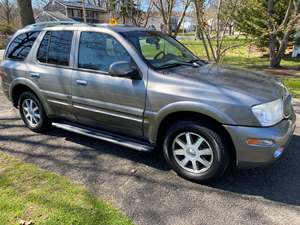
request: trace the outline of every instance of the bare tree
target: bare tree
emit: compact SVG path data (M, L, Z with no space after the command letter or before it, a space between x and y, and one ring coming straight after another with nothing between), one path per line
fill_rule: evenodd
M136 3L136 8L135 10L131 9L131 23L137 26L141 26L145 27L147 26L150 15L153 9L153 0L151 0L147 1L148 5L146 11L144 11L145 7L145 3L141 0L137 0Z
M167 33L171 35L176 36L180 28L184 18L187 10L191 4L192 0L184 0L180 1L172 0L156 0L155 2L154 0L154 5L160 13L162 17L164 26L165 26L166 30ZM177 24L175 24L175 29L172 29L172 17L174 16L175 12L175 7L179 5L177 4L181 4L183 5L183 9L180 16Z
M300 19L300 0L290 0L283 20L280 24L275 23L274 17L276 16L273 12L276 1L272 0L268 0L267 9L269 18L268 21L269 36L270 38L269 45L269 49L270 67L276 67L280 66L281 60L285 53L286 49L288 45L288 41L291 35L295 28L295 26Z
M21 22L22 26L24 26L35 23L35 20L33 14L32 5L31 0L17 0L19 10L21 18Z
M12 20L13 14L15 8L15 4L13 3L16 3L12 0L0 0L0 18L6 21L7 24L10 24Z
M226 34L229 30L232 25L232 18L238 6L239 0L220 0L214 1L208 2L211 4L213 4L209 6L215 7L215 17L214 15L215 23L215 30L213 30L214 33L212 34L210 25L206 17L204 12L207 2L209 1L205 0L194 0L195 7L197 19L197 30L199 37L202 41L205 49L208 60L212 60L218 63L221 62L225 54L229 49L234 48L240 46L240 44L237 44L224 46L224 41Z

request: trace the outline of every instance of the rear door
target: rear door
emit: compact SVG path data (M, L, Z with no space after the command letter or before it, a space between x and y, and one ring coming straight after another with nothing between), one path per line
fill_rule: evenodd
M79 122L104 129L134 136L143 136L143 116L145 104L146 88L145 75L144 79L138 80L109 76L108 69L111 64L118 61L126 61L134 63L132 58L124 47L116 38L109 34L97 32L82 31L81 33L78 33L78 54L75 54L78 56L72 80L72 101L75 113L78 118Z
M9 93L9 85L12 80L21 77L19 78L28 77L28 67L30 67L30 63L28 59L30 59L29 55L32 50L34 44L39 35L40 31L30 31L22 33L18 34L18 33L14 36L7 49L5 53L4 60L1 64L1 70L3 70L2 81L2 87L5 94L8 95Z
M42 35L39 41L39 45L34 54L34 63L30 67L30 77L37 85L44 96L54 115L72 119L76 118L72 114L71 97L72 64L71 54L73 37L73 31L69 30L49 30L47 31L43 31Z

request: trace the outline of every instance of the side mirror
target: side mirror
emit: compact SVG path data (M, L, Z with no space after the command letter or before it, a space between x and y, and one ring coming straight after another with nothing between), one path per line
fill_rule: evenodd
M139 73L137 69L128 62L126 61L119 61L111 64L109 68L109 74L114 77L118 77L136 79L140 79Z

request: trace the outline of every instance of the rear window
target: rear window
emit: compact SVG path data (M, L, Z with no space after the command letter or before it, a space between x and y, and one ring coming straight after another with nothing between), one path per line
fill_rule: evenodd
M10 59L23 61L24 60L25 60L29 53L35 41L38 36L39 32L29 32L18 35L13 41L12 41L7 50L6 57Z
M72 41L73 33L72 31L48 31L45 35L40 45L37 55L37 59L41 62L45 63L58 65L67 66L69 65L69 61Z

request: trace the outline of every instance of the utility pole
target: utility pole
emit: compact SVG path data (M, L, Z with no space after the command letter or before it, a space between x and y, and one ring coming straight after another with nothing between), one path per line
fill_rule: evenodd
M84 23L87 23L86 11L85 4L85 0L82 0L82 4L83 16Z

